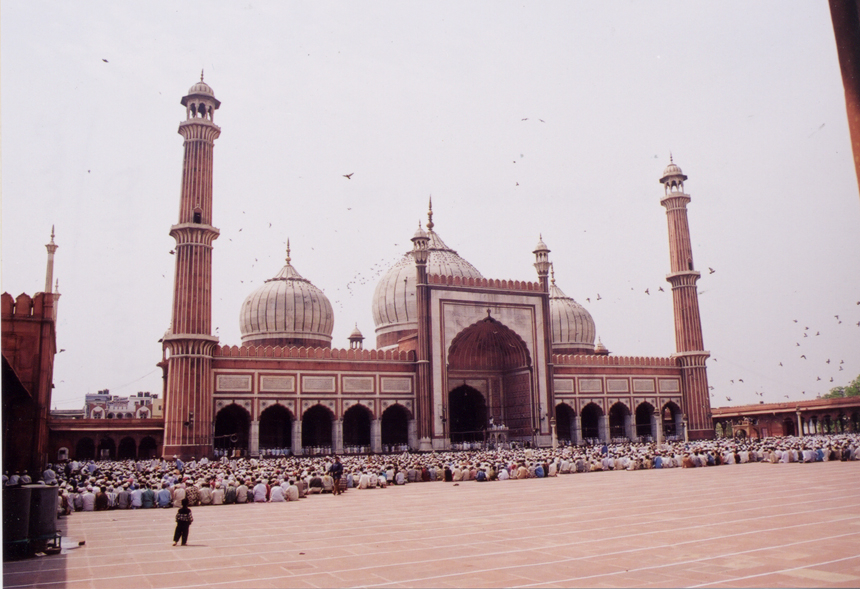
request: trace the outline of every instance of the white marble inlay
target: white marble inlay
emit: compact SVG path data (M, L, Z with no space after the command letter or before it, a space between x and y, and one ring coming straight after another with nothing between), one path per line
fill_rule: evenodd
M220 391L252 391L251 380L252 380L250 375L218 375L216 381L216 389Z
M304 376L302 380L302 392L335 392L335 376Z
M263 392L295 392L295 376L262 376L261 379L260 390Z

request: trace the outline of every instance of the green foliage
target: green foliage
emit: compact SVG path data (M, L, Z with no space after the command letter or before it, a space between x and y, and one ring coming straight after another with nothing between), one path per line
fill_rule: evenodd
M849 385L832 388L829 393L822 395L822 398L832 398L855 397L860 397L860 374Z

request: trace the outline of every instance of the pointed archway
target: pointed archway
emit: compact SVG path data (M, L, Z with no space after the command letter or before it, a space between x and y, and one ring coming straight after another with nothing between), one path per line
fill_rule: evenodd
M490 316L488 310L488 316L460 332L452 341L447 354L449 391L447 413L451 441L464 437L465 427L485 429L491 417L495 425L504 425L509 431L509 439L532 439L535 423L534 397L531 356L525 342L516 332ZM466 384L470 380L479 380L487 384L486 394ZM483 401L483 407L479 409L478 397ZM475 394L467 394L466 389L471 389ZM467 410L473 413L462 413Z
M488 423L486 403L482 394L475 389L463 384L450 392L448 401L450 425L450 438L453 443L483 441L485 431Z
M221 409L216 415L214 435L214 446L217 451L231 455L237 450L243 453L248 451L250 416L245 408L233 403Z
M332 425L334 416L328 408L322 405L318 404L305 411L302 417L302 448L308 450L312 453L325 452L331 452L332 446Z
M348 446L351 452L368 452L371 442L371 424L372 416L369 410L364 405L356 404L351 407L344 413L343 420L343 444L345 451Z
M259 447L261 454L270 454L283 455L287 449L292 449L292 424L293 418L291 412L282 405L276 403L266 408L260 415L259 434Z
M406 408L399 404L393 404L383 411L381 426L381 441L383 452L395 452L405 449L408 443L408 422L410 418L409 413Z

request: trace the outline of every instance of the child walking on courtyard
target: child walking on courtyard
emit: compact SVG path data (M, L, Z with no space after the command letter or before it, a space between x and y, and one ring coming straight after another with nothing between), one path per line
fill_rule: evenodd
M190 526L193 521L192 513L188 506L188 498L182 498L182 506L178 511L176 515L176 527L174 537L173 546L175 546L180 539L183 546L185 546L187 542Z

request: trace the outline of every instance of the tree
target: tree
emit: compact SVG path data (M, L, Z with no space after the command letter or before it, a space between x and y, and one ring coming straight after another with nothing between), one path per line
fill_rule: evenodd
M836 387L832 388L829 393L822 395L822 398L832 398L855 397L860 397L860 375L857 376L849 385Z

